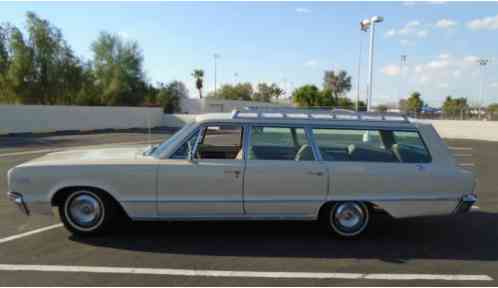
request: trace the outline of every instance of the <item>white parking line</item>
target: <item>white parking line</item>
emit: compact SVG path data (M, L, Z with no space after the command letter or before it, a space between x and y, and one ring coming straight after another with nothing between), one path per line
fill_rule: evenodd
M43 232L57 228L64 226L60 223L58 224L56 224L49 226L37 229L23 233L15 235L0 239L0 244L1 244L12 241L29 236Z
M103 266L73 266L51 265L29 265L7 264L0 264L0 271L25 271L50 272L98 273L117 274L165 275L174 276L220 277L231 277L252 278L278 278L305 279L362 279L385 280L433 280L456 281L493 281L493 278L487 275L433 274L393 274L337 273L291 272L269 272L247 271L211 270L170 269L152 268L107 267Z
M450 146L449 149L452 150L470 151L473 150L471 147L462 147Z
M472 154L454 154L455 157L471 157L474 155Z
M467 167L473 167L476 165L473 163L461 163L457 165L460 165L458 166Z
M104 144L84 146L76 146L70 147L72 146L64 147L47 149L35 150L26 151L18 152L14 152L10 153L0 154L0 157L4 157L24 155L55 152L70 149L86 149L99 148L103 148L107 146L118 145L124 145L143 144L147 144L150 142L146 141L138 141L134 142L121 142ZM155 144L163 140L164 139L152 140L150 143Z

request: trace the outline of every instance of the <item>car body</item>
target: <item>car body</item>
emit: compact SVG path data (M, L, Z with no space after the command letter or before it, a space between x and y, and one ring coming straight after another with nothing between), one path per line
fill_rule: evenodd
M9 197L27 213L52 213L52 206L58 206L66 226L75 233L90 234L98 221L108 206L121 209L133 220L313 220L324 218L333 231L343 237L356 236L366 228L373 211L382 210L396 218L451 214L468 211L477 198L474 192L475 180L472 172L458 167L447 146L430 124L415 123L400 115L331 111L295 110L249 111L201 115L159 146L151 147L128 147L62 151L48 154L15 167L8 171ZM70 204L68 198L75 193L79 195Z

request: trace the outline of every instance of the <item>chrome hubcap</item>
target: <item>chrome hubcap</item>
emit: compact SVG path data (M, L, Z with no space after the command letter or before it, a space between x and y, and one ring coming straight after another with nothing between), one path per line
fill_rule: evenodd
M336 208L334 213L332 217L336 227L342 231L348 233L353 233L362 228L362 227L366 220L366 216L362 208L359 204L355 203L342 203Z
M68 209L70 214L71 219L78 225L84 227L89 227L93 225L98 222L102 214L102 209L99 201L92 196L87 194L82 194L75 197L71 202Z

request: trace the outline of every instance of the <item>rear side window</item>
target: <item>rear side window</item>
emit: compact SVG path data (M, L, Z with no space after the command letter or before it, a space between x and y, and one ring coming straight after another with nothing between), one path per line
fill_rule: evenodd
M320 129L313 129L314 137L324 161L352 161L375 162L398 162L398 160L392 151L386 147L382 140L381 133L376 130L359 130L318 128Z
M395 154L400 160L401 162L410 163L426 163L431 162L431 157L427 149L418 132L414 132L394 131L393 134L395 143L393 144L392 149Z
M324 161L350 161L373 162L392 162L415 163L426 163L431 161L430 156L419 134L415 132L376 130L331 129L325 128L313 129L314 137Z
M314 157L312 149L308 142L304 128L286 127L270 127L259 126L251 128L251 142L248 151L248 160L283 160L306 161L310 161L314 160Z

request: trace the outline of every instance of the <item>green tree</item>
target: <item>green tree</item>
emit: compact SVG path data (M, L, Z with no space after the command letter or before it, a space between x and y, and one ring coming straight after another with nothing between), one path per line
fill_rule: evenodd
M146 91L147 90L142 67L143 59L142 53L136 41L126 41L116 34L112 34L105 32L101 32L97 40L92 44L92 48L94 55L94 59L93 63L95 72L96 81L101 92L101 103L107 105L124 105L135 106L144 102Z
M42 19L32 12L28 12L27 17L28 45L32 53L32 65L34 73L34 77L32 85L32 97L29 102L44 104L71 104L73 95L78 91L82 74L80 60L74 56L73 52L69 46L63 38L61 30L50 23L46 20Z
M400 103L400 110L404 112L405 113L415 113L416 115L421 112L422 106L423 108L424 103L421 98L421 94L420 93L415 91L410 95L408 99L401 99L399 103Z
M351 90L352 86L351 82L352 78L348 75L346 71L342 70L338 72L332 70L324 71L323 88L325 90L330 90L334 98L336 103L338 102L339 98Z
M378 105L376 108L377 111L383 113L387 112L389 108L387 105Z
M80 59L74 56L73 52L62 36L61 31L46 20L40 18L32 12L28 12L26 24L27 35L26 39L18 28L9 24L0 25L0 97L4 102L13 103L17 102L27 104L72 104L81 87L84 76Z
M272 99L278 99L284 92L277 84L273 83L270 86L266 83L259 83L257 87L257 92L255 92L252 98L254 99L251 99L255 101L266 102L271 102Z
M5 97L9 102L32 103L39 103L36 98L35 84L36 78L36 70L33 64L33 49L28 46L20 30L15 27L10 27L8 32L9 46L9 54L8 67L2 83L2 90L8 95Z
M487 109L490 120L498 120L498 103L489 104Z
M192 74L193 78L194 76L196 88L198 89L199 93L199 98L202 99L202 93L204 77L204 71L200 69L196 69Z
M210 93L209 97L213 98L229 100L250 101L252 100L254 92L251 84L247 82L245 83L239 83L235 85L225 84L217 91L217 95Z
M188 98L188 90L183 82L177 81L173 81L167 85L163 85L159 88L158 97L160 103L163 108L164 113L175 113L181 111L181 103L183 99Z
M458 118L463 117L463 116L465 112L468 108L467 99L465 98L453 98L449 95L445 100L442 107L443 112L446 117L454 118Z
M498 103L492 103L494 104L490 104L488 107L488 111L489 111L493 113L498 113Z
M313 107L322 106L323 102L323 96L319 89L314 85L305 85L300 87L293 91L292 98L293 102L300 107Z

